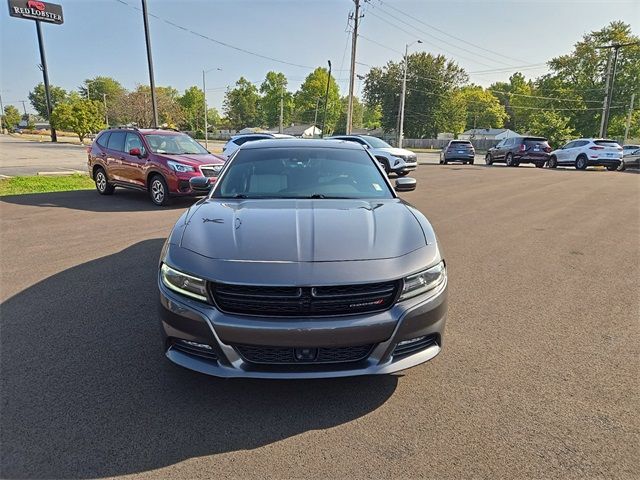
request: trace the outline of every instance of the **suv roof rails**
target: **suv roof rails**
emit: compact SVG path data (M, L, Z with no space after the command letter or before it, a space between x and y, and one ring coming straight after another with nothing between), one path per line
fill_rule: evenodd
M108 130L115 129L130 129L138 131L140 129L136 126L122 125L118 125L116 126L109 126Z

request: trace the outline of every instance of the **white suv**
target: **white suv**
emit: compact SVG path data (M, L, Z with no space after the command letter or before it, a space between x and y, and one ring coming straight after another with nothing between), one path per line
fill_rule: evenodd
M387 174L391 173L395 173L399 176L404 176L417 167L417 156L414 152L404 149L391 147L391 146L379 138L367 135L337 135L339 136L327 137L328 139L343 140L361 144L382 164Z
M285 134L271 133L256 133L254 134L240 134L232 136L230 140L223 146L223 155L228 158L242 145L247 142L265 139L280 138L294 138L293 136Z
M614 171L620 166L623 149L615 140L603 139L584 138L571 141L561 148L551 152L548 164L548 168L555 168L558 166L573 166L577 169L584 170L589 166L606 166L607 170Z

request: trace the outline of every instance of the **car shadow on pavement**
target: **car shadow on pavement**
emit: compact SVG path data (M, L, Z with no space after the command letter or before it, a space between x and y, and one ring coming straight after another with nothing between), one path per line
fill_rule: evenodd
M1 387L0 478L95 478L148 471L199 456L256 448L308 431L334 427L363 416L379 408L395 391L399 377L387 376L307 381L222 380L191 372L171 364L162 354L157 309L156 269L163 239L142 241L118 253L72 267L23 290L0 305L1 321Z
M170 206L166 207L155 206L144 192L124 189L117 189L112 196L101 196L94 190L84 190L4 196L0 197L0 201L20 205L64 208L97 212L142 211L150 211L165 208L186 209L201 197L174 197Z

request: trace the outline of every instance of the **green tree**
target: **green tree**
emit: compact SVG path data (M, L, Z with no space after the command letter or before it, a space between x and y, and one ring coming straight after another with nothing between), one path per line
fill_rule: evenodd
M217 109L212 107L207 110L207 122L209 126L210 129L215 126L215 127L219 127L221 123L221 118L219 113Z
M380 105L365 105L363 109L363 126L368 129L375 129L381 127L382 113L382 109Z
M468 80L468 76L462 68L442 55L436 55L420 52L409 55L408 60L404 131L406 137L418 138L427 136L434 137L448 126L449 120L446 114L454 90L462 85ZM382 127L387 131L396 130L398 126L398 118L403 72L403 63L390 61L384 68L372 68L367 75L364 86L364 97L368 105L379 105L382 109Z
M532 113L543 105L534 96L536 92L533 81L527 80L522 73L516 72L509 78L509 82L498 82L491 85L489 89L492 94L496 97L503 106L507 114L505 125L509 129L520 132L526 131L529 127L529 120Z
M243 77L236 82L235 88L227 90L223 104L224 112L231 125L236 129L240 129L246 127L254 127L259 125L260 121L260 113L259 108L260 96L256 86Z
M363 123L364 107L358 98L354 96L352 108L352 127L355 129L363 127ZM337 134L344 134L346 130L346 124L348 105L348 96L346 96L341 99L341 110L334 133Z
M204 93L200 88L193 86L185 90L182 96L178 98L178 102L182 108L184 113L184 121L182 125L186 130L195 131L199 129L204 129Z
M75 94L64 101L59 103L54 109L51 116L51 123L52 127L62 130L71 131L77 134L81 143L88 134L101 130L104 126L104 112L102 103L98 101L84 99Z
M126 89L116 80L110 77L104 76L98 76L86 79L83 84L77 89L83 98L89 98L101 102L106 103L107 107L107 115L110 124L116 125L122 123L122 119L118 117L118 106L127 93Z
M498 128L503 127L505 121L508 117L503 105L499 102L498 98L488 91L479 86L473 85L469 85L461 88L458 92L465 107L466 113L465 128Z
M124 95L119 103L115 106L118 118L122 119L122 123L133 123L140 127L146 128L152 126L153 121L150 86L145 85L138 85L135 90ZM165 125L172 128L177 128L184 120L184 113L182 108L178 101L179 93L174 87L156 87L156 99L158 111L158 120L160 125Z
M28 97L32 105L41 117L48 119L47 110L46 98L44 84L39 82L28 95ZM60 87L50 85L50 94L52 109L59 103L65 100L68 95L67 91Z
M547 138L553 149L558 148L571 138L575 137L576 133L570 124L570 118L566 116L562 116L560 112L549 110L538 111L531 115L529 129L529 133Z
M2 122L3 128L7 128L9 130L13 130L20 121L21 120L21 116L18 110L15 106L11 105L6 105L4 108L4 113L2 116Z
M280 101L282 96L283 104L283 125L287 125L291 122L294 106L293 94L287 90L287 80L285 74L278 72L271 71L266 74L265 79L260 87L260 92L262 96L260 100L260 109L262 117L262 124L271 127L279 126L280 114Z
M317 108L317 121L319 129L322 126L326 88L327 88L328 70L322 67L318 67L306 77L304 81L295 95L296 121L307 124L313 124L316 114L316 106ZM329 134L335 130L341 109L340 92L339 87L332 74L329 84L329 90L324 134Z

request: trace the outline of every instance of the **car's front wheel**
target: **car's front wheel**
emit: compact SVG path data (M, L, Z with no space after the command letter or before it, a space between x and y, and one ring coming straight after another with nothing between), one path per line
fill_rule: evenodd
M404 171L400 172L397 172L397 176L399 177L403 177L407 175L408 175L409 171Z
M487 153L485 157L485 163L487 166L491 166L493 164L493 160L491 154Z
M611 165L607 165L606 167L608 171L615 171L619 169L619 166Z
M518 166L518 162L516 162L512 154L510 152L506 157L506 165L509 167L516 167Z
M553 156L549 158L549 160L547 164L548 168L552 168L553 169L557 167L557 158L554 156Z
M158 175L154 175L151 179L149 186L149 191L150 197L153 203L158 206L165 206L170 204L169 190L166 182L162 176Z
M626 170L626 166L624 160L622 160L618 168L618 171L624 171Z
M106 173L103 168L98 168L94 176L96 188L99 194L104 195L110 195L114 193L115 187L109 183L107 177Z

